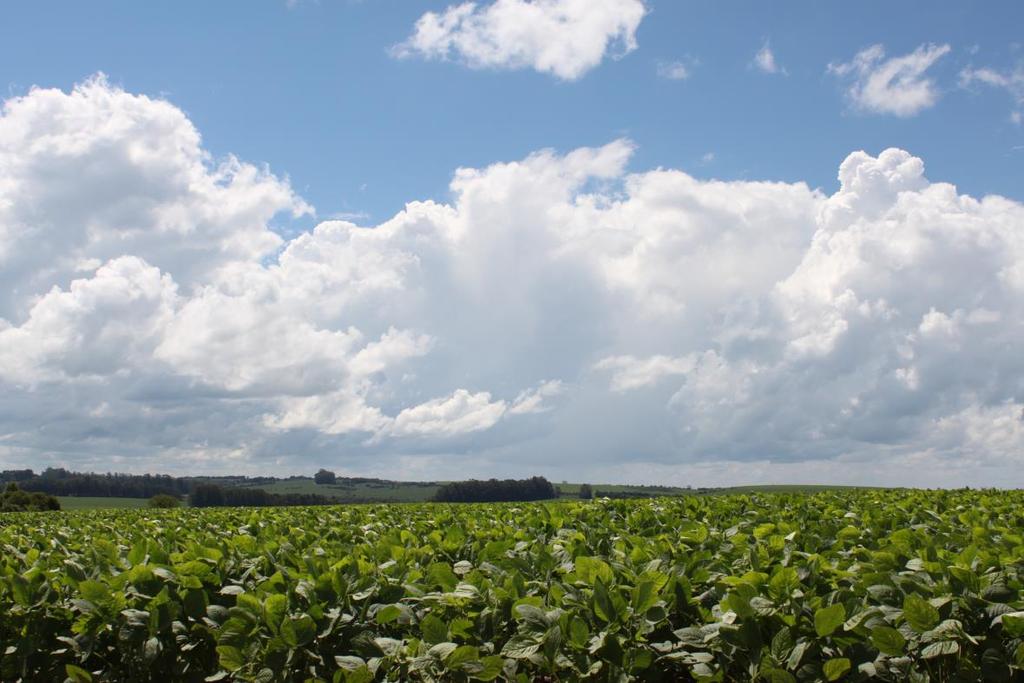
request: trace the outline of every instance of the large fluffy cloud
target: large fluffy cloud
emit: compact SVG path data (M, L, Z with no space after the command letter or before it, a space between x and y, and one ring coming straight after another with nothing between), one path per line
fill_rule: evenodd
M840 189L829 196L802 183L703 181L678 170L626 171L633 147L626 139L562 154L544 150L519 161L454 172L450 202L411 202L389 221L370 227L330 220L287 242L271 229L276 215L309 210L283 179L236 160L209 159L188 119L169 103L129 94L95 79L71 92L37 90L7 103L0 124L0 231L5 236L1 279L8 285L0 322L0 464L192 471L309 471L323 465L366 474L428 478L539 473L558 478L724 483L738 479L922 483L1024 483L1024 364L1017 349L1024 334L1024 205L996 196L975 199L925 177L923 162L904 151L854 152L839 166Z
M636 48L636 32L645 13L643 0L497 0L484 6L470 1L450 6L440 13L427 12L418 20L410 37L394 49L396 55L402 57L418 55L431 59L447 59L454 56L472 67L510 69L530 68L567 80L575 80L599 64L611 49L624 54Z

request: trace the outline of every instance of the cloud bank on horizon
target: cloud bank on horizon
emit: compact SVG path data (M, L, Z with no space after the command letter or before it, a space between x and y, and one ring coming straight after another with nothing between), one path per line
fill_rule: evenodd
M1024 484L1024 328L1024 204L1000 196L972 197L925 176L924 161L903 150L853 151L839 164L839 190L830 196L801 182L699 180L679 169L626 170L635 147L627 138L562 153L542 149L521 160L454 170L448 202L412 201L392 218L371 227L330 219L287 241L274 228L280 216L312 213L287 178L233 157L213 159L187 115L168 102L128 93L96 76L68 92L39 88L5 101L0 124L0 462L6 465L189 472L309 472L324 464L352 473L434 478L542 473L554 478L717 484L737 481L835 481L929 485Z

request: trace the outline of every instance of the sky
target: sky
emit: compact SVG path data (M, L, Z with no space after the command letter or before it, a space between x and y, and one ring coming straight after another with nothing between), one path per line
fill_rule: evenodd
M327 467L343 475L417 479L544 475L554 480L715 485L779 482L1024 487L1024 173L1024 7L1016 2L713 3L666 0L485 0L463 3L374 0L268 0L248 3L24 3L6 8L0 27L0 448L0 468L61 466L96 471L295 474Z

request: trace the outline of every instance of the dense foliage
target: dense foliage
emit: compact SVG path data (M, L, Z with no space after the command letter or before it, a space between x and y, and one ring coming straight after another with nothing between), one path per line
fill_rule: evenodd
M180 495L188 493L191 483L187 480L164 475L99 474L74 472L61 468L48 468L38 475L31 470L7 470L0 472L0 481L16 481L23 490L42 492L56 496L81 496L149 498L158 494Z
M653 500L463 505L411 505L276 509L148 510L0 515L0 650L0 680L161 680L342 681L687 681L997 681L1020 680L1024 667L1024 605L1020 594L1024 561L1024 492L851 491L812 495L746 495Z
M435 502L516 502L546 500L559 497L558 491L546 478L537 476L523 480L499 480L495 479L485 480L472 480L446 483L439 488L434 497Z
M333 471L327 470L322 468L315 473L314 478L314 482L319 485L328 484L335 484L337 479L336 475Z
M0 512L52 511L61 510L58 499L42 493L31 493L20 490L17 484L11 482L5 486L0 495Z
M158 494L150 499L148 502L148 506L152 508L168 509L173 508L181 507L181 500L177 497L165 494Z
M197 484L193 489L189 499L190 506L199 508L208 507L237 507L241 506L254 507L333 505L337 502L332 498L315 494L295 493L277 494L268 492L262 489L249 487L222 487L215 484Z

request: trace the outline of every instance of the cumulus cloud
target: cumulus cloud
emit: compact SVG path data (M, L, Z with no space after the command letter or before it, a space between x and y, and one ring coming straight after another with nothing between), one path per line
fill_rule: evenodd
M761 48L755 55L752 63L754 67L767 74L779 74L786 75L787 73L785 69L777 63L775 56L768 41L765 41Z
M851 61L844 63L829 63L828 72L849 83L846 93L850 101L856 108L866 112L907 117L913 116L935 104L939 96L939 91L933 79L927 77L926 72L951 49L949 45L922 44L910 54L886 59L883 45L875 44L857 53Z
M215 160L202 148L198 132L182 111L167 102L130 94L109 85L102 75L86 81L69 93L51 89L33 89L28 95L5 100L0 118L0 271L0 318L26 314L22 304L72 276L90 273L107 260L130 253L173 275L185 288L208 277L212 270L232 261L248 262L271 254L284 242L268 225L281 212L297 215L312 211L284 181L264 169L231 157Z
M69 92L37 90L7 103L0 124L0 229L8 238L1 277L10 285L0 324L0 464L184 471L307 472L322 465L372 475L438 478L521 474L719 484L739 479L918 483L925 469L929 484L1024 484L1024 384L1019 345L1024 317L1024 205L998 196L974 198L926 177L924 162L905 151L853 152L839 166L839 190L829 195L800 183L700 180L677 169L628 171L633 145L626 139L566 152L542 150L523 159L453 172L450 202L414 201L393 217L369 228L331 219L286 242L273 229L275 217L309 209L282 178L234 159L223 177L184 115L168 103L126 93L98 79ZM121 187L111 214L109 192L90 203L77 183L56 181L68 168L79 168L91 188ZM79 128L62 122L70 115L89 123ZM30 244L53 245L40 254Z
M564 80L575 80L600 64L607 54L621 56L637 48L636 33L646 11L642 0L496 0L488 4L469 2L449 6L442 13L426 12L417 22L409 39L393 48L393 53L399 57L420 56L429 59L458 59L472 68L513 69L531 68Z

